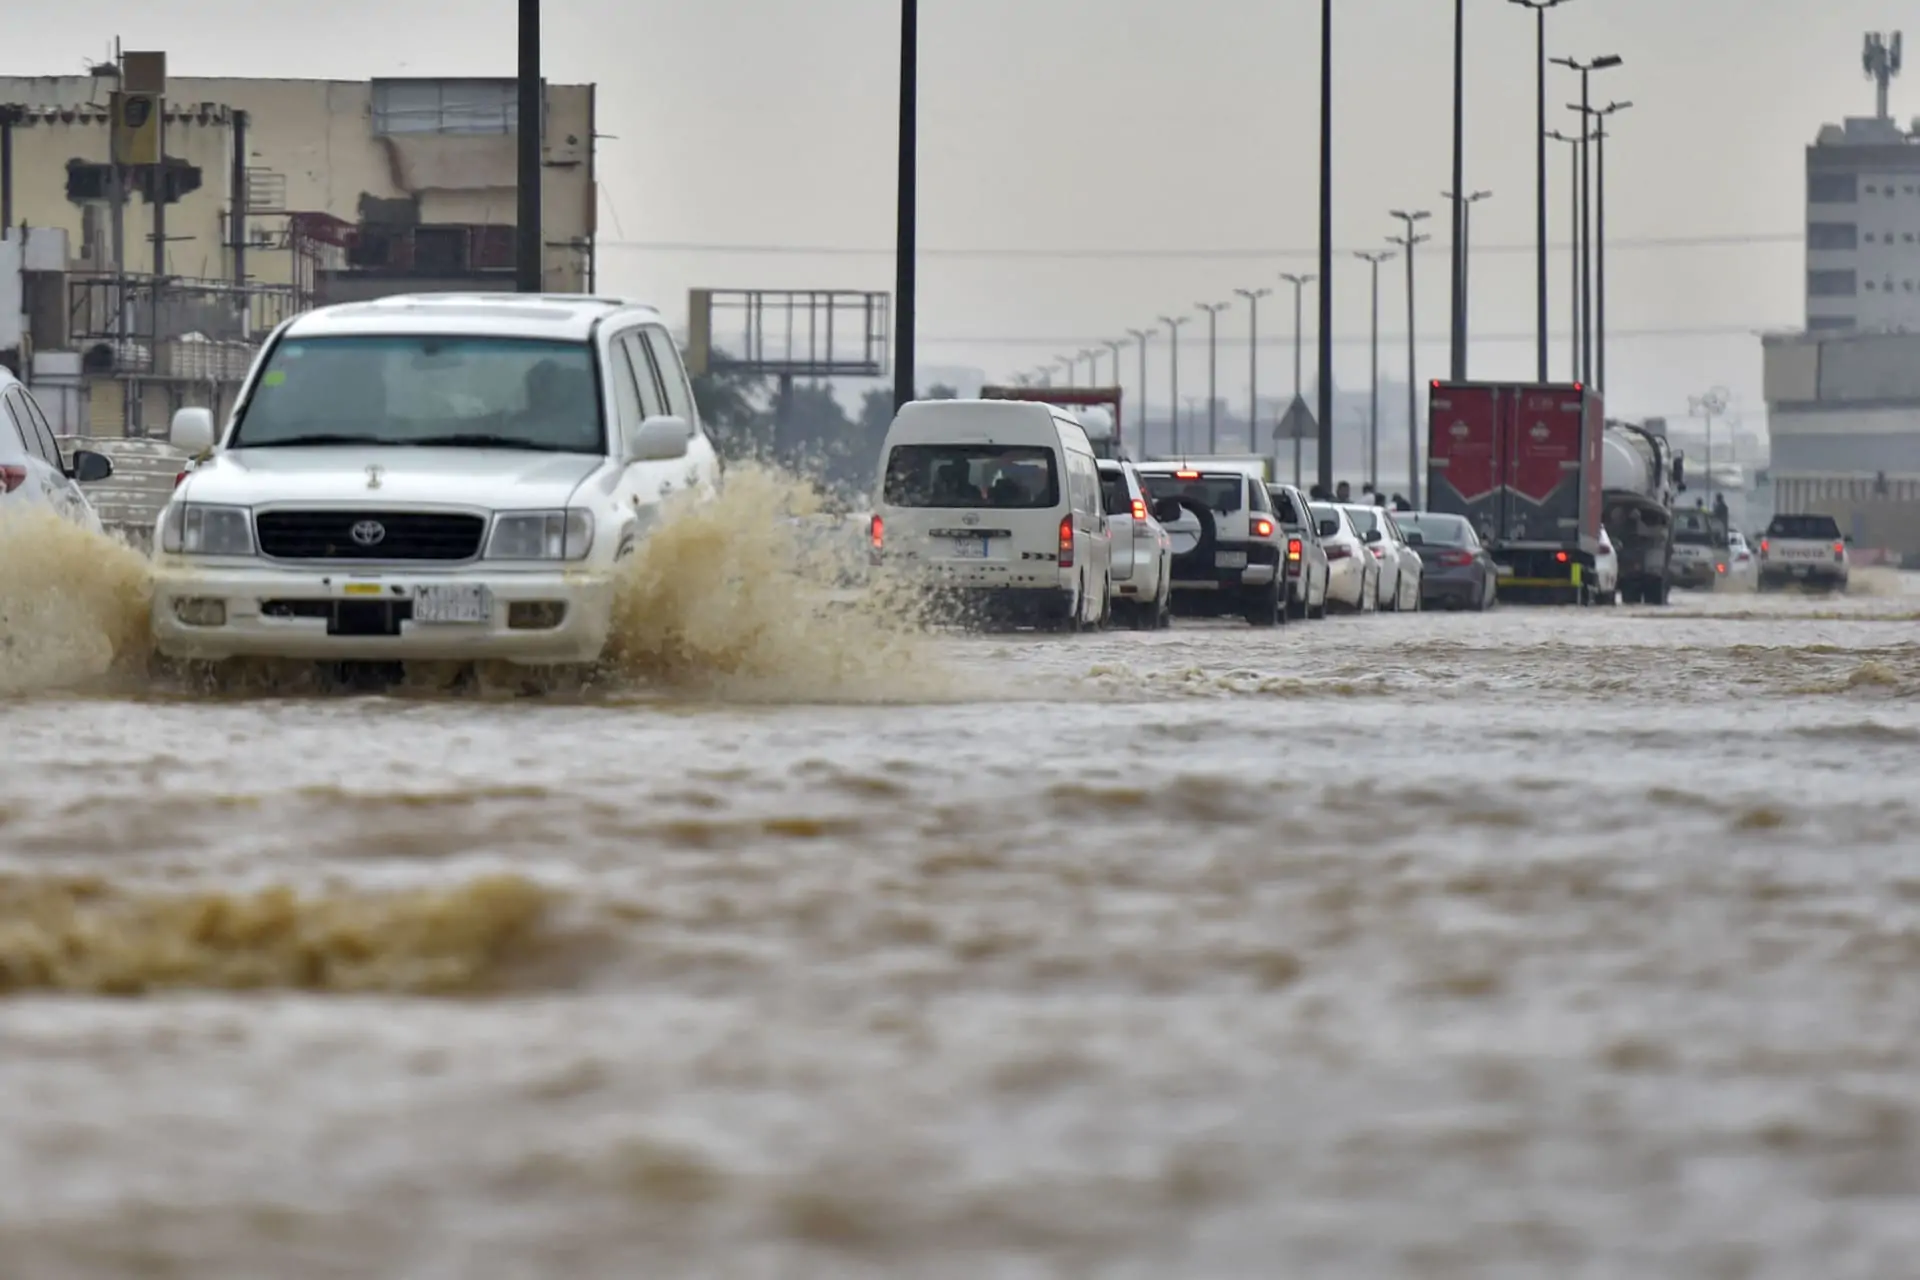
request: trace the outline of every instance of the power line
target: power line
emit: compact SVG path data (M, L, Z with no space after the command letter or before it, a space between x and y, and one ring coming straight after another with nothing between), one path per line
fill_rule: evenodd
M1315 258L1318 248L1099 248L921 247L917 255L932 258L1055 260L1236 260ZM598 249L640 253L697 255L858 257L891 258L895 251L890 247L619 240L597 240ZM1803 231L1727 233L1688 236L1611 238L1607 243L1608 251L1669 251L1693 249L1804 245ZM1473 245L1473 255L1534 254L1537 248L1531 241ZM1550 242L1550 250L1567 251L1568 243Z
M1608 341L1724 337L1760 337L1763 333L1798 328L1792 325L1735 325L1626 329L1608 329ZM946 346L1006 346L1063 349L1074 346L1084 347L1102 340L1084 337L975 335L969 336L922 337L919 341ZM1531 331L1473 335L1474 345L1534 343L1537 335ZM1334 345L1368 344L1374 340L1371 333L1334 336ZM1258 343L1259 347L1292 347L1292 335L1277 337L1263 335ZM1441 345L1450 339L1446 334L1416 334L1416 343ZM1247 345L1247 338L1223 333L1217 338L1220 346ZM1383 347L1390 342L1405 343L1405 335L1383 331L1379 337ZM1208 339L1204 336L1178 339L1184 345L1206 345ZM1552 335L1565 339L1565 334Z

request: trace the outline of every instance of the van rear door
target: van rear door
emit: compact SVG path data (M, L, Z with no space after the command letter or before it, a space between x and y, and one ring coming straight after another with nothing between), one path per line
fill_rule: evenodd
M976 585L1055 585L1060 521L1065 510L1068 481L1058 447L1044 443L1009 444L973 441L926 441L891 445L881 486L885 554L947 570Z

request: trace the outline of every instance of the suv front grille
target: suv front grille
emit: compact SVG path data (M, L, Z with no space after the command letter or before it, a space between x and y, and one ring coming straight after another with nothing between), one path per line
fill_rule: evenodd
M463 561L478 557L487 524L483 517L469 514L378 511L278 510L256 514L256 534L262 554L275 559L333 561ZM371 537L373 526L378 526L378 537ZM359 539L353 535L357 527L363 531Z

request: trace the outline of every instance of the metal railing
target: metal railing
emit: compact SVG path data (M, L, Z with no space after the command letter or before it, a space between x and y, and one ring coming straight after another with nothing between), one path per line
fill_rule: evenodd
M88 356L88 369L125 375L189 381L239 382L261 341L276 325L308 306L293 285L237 285L222 281L87 273L69 277L69 340Z

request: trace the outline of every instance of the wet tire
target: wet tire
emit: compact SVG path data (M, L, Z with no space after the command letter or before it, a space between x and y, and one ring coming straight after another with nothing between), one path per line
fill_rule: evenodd
M1260 629L1285 624L1286 614L1282 606L1281 583L1277 577L1275 582L1263 588L1257 588L1245 608L1244 616L1249 625Z

